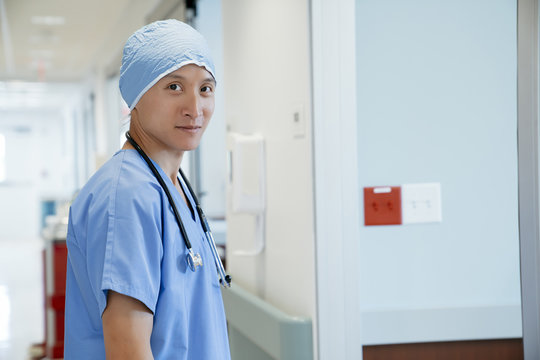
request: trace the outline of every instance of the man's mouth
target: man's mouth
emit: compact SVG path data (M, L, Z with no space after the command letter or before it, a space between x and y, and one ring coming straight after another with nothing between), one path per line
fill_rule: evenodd
M184 131L191 133L196 133L202 128L201 126L193 125L188 125L184 126L176 126L176 128L181 130Z

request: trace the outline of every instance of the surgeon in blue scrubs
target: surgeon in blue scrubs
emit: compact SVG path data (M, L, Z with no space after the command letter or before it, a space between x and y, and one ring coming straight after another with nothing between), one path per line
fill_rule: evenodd
M149 24L133 34L124 47L120 79L120 90L131 111L130 134L154 163L170 191L182 219L194 252L201 255L203 266L192 272L186 261L187 249L166 194L147 164L129 142L98 170L81 191L71 206L67 240L68 254L65 325L65 360L131 359L176 359L213 360L230 359L226 322L220 288L211 252L195 210L194 200L178 174L184 153L197 147L214 111L214 94L216 86L214 67L206 42L200 34L188 25L173 19Z

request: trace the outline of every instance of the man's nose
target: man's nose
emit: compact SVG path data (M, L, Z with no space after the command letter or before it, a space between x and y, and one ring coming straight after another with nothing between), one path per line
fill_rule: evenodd
M190 117L193 119L195 119L203 115L202 109L202 105L200 95L197 93L186 94L186 96L184 99L184 102L182 111L182 115Z

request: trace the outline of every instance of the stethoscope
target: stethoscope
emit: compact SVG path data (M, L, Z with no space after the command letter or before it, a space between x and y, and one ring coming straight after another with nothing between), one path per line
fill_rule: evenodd
M132 137L129 132L126 132L126 138L130 143L144 159L165 192L173 211L181 233L188 251L187 257L187 263L191 270L195 271L203 265L200 254L194 253L182 221L174 201L163 179L150 159ZM185 183L195 203L197 212L207 240L209 244L215 263L219 277L220 284L225 287L231 287L231 276L226 274L222 263L216 248L214 238L196 195L181 168L179 171L182 179Z

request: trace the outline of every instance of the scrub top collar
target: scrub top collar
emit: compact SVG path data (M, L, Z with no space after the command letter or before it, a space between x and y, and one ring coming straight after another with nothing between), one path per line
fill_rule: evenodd
M164 180L172 195L176 206L181 208L182 215L182 219L188 218L191 222L201 226L200 220L196 213L195 202L189 190L180 175L176 175L180 185L187 199L188 200L193 211L191 210L181 196L169 177L165 173L164 171L156 161L149 157L152 162ZM127 150L135 152L136 156L140 157L140 156L135 149L125 149ZM141 160L144 161L144 160L141 156ZM171 191L172 188L175 191Z

